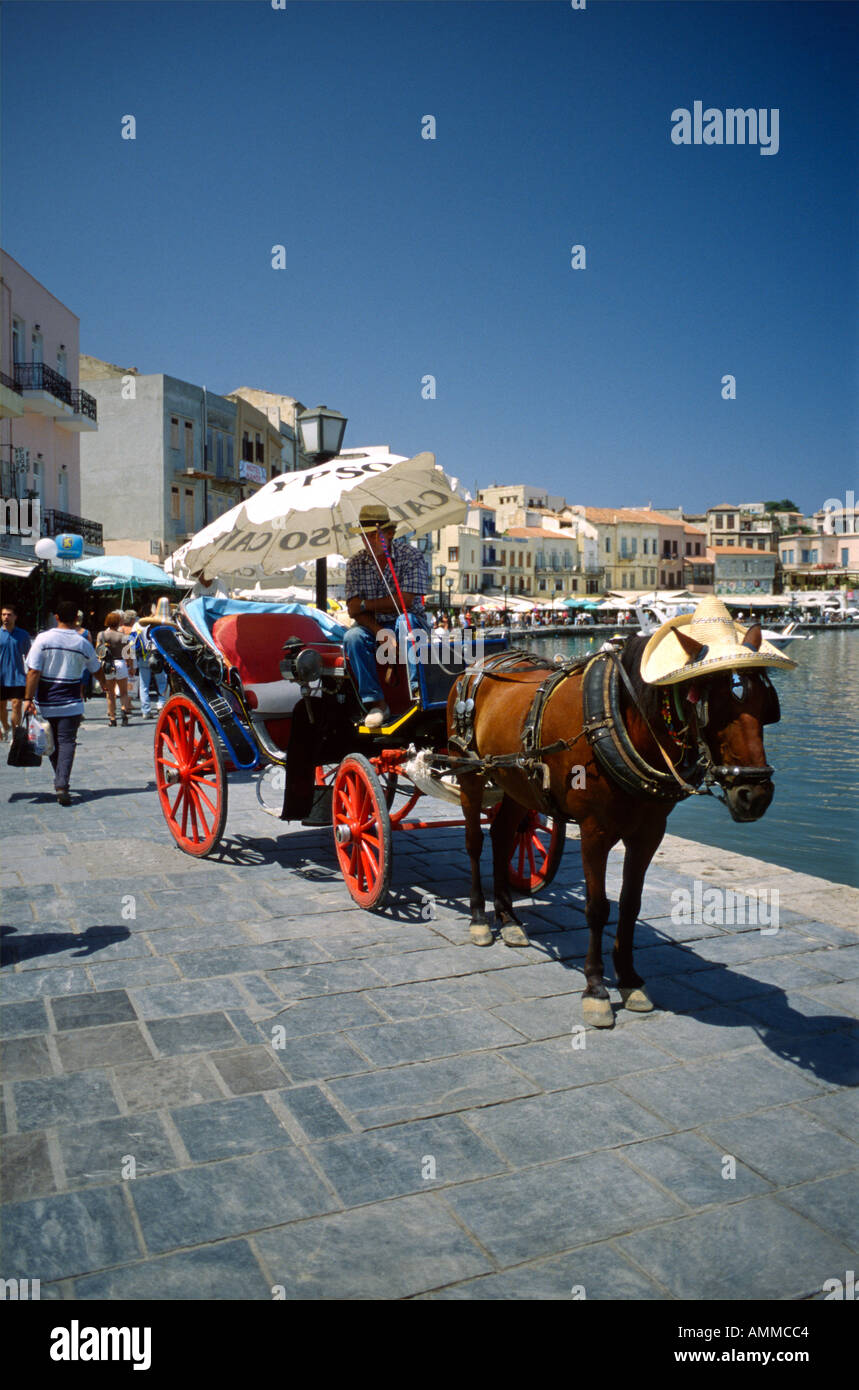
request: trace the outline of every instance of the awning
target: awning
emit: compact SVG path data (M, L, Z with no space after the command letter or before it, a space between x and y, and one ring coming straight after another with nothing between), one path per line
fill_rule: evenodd
M31 562L8 556L0 556L0 572L14 578L27 579L37 567L37 561Z

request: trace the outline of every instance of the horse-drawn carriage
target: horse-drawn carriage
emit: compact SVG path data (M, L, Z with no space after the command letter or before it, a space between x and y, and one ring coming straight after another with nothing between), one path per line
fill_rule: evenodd
M271 815L309 825L331 825L337 859L352 898L364 908L382 908L390 888L392 831L421 829L428 823L412 813L427 795L459 804L459 789L452 770L459 760L447 750L446 711L449 689L471 656L470 634L443 634L429 644L428 659L417 663L417 693L413 697L404 663L393 661L379 669L391 715L384 727L370 730L361 721L361 704L343 644L344 629L317 608L197 597L179 608L176 626L153 626L149 638L168 671L170 693L156 725L154 744L157 789L167 826L182 851L201 858L216 850L226 824L229 772L255 772L259 804ZM518 894L535 893L552 880L564 849L565 822L530 811L517 826L509 867L511 885ZM490 821L502 793L489 787L484 798L484 819ZM505 649L505 638L485 638L484 656ZM463 825L458 817L431 821L434 827Z

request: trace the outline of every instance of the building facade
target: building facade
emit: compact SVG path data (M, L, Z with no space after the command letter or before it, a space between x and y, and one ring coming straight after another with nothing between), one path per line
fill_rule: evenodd
M786 590L816 590L832 588L855 589L859 583L859 533L855 529L836 533L808 535L799 534L783 537L777 545Z
M779 523L772 514L766 512L763 502L737 505L723 504L707 509L707 523L708 545L714 549L734 548L739 547L770 552L774 551L780 532Z
M159 562L210 522L257 490L283 469L284 437L278 424L240 391L226 397L166 374L144 374L88 357L80 368L98 404L102 426L97 437L88 438L82 451L81 487L84 504L103 522L105 550Z
M640 591L655 590L661 587L676 590L684 585L685 533L682 519L641 508L598 508L578 506L571 510L580 513L588 523L596 529L599 560L603 570L602 580L605 591Z
M0 476L5 521L0 547L5 554L23 554L34 560L32 545L24 547L12 524L13 513L38 522L36 535L81 534L87 554L101 554L101 529L81 505L81 436L95 436L98 426L96 399L79 385L79 318L7 253L0 254Z
M763 551L755 547L723 545L719 548L711 547L707 555L714 560L714 590L717 595L765 595L777 592L776 582L778 555L776 551Z

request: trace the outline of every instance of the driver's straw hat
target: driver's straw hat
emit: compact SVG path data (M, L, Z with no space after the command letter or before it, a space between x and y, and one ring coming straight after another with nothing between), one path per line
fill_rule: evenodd
M360 508L358 523L350 525L349 530L354 536L363 533L368 534L395 527L396 523L391 518L387 508L382 504L366 504Z
M704 598L692 614L678 615L660 626L648 641L641 658L640 676L647 684L668 685L729 670L772 667L795 670L797 664L753 630L759 625L741 625L734 620L723 602L713 595Z

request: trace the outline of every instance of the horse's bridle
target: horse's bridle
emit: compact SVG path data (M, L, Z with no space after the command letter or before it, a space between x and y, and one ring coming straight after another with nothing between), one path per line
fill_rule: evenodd
M716 764L703 733L709 721L709 699L707 689L703 688L697 699L691 703L691 727L689 713L681 708L675 691L675 707L680 722L679 733L690 731L695 740L700 753L692 775L701 770L695 785L682 777L660 742L642 707L617 651L609 647L609 653L614 661L635 708L646 726L669 770L688 795L712 795L725 802L724 792L732 789L738 783L748 784L768 781L775 771L770 765L757 766ZM778 706L777 697L768 677L761 671L762 678L775 696L776 719Z

